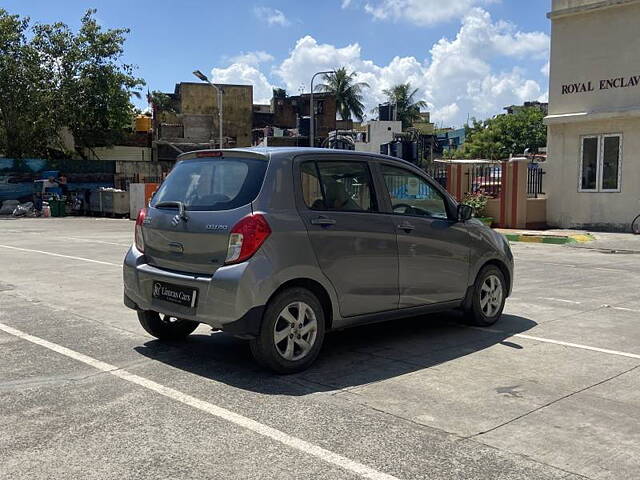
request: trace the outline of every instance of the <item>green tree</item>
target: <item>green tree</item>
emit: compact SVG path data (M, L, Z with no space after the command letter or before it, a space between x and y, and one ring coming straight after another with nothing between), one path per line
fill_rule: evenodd
M287 97L286 90L281 88L275 88L271 91L273 92L273 97L276 98L285 98Z
M84 148L113 145L122 137L124 128L130 126L133 109L130 101L131 95L139 95L138 88L144 83L133 75L133 66L121 62L127 29L102 29L94 18L95 10L88 10L82 18L80 29L75 33L64 23L30 25L30 19L8 14L4 9L0 11L0 136L1 146L9 156L19 158L29 155L46 156L49 148L60 146L59 135L63 127L68 128L73 135L78 151L82 154Z
M29 155L40 155L46 153L49 140L56 130L49 115L52 102L51 92L46 71L41 67L38 50L26 40L30 21L28 17L21 18L17 15L10 15L5 9L0 9L0 149L8 156L14 158L22 158Z
M160 91L155 90L150 93L149 98L150 102L157 111L166 112L177 113L175 103L170 96Z
M363 120L364 113L363 96L362 91L370 86L365 82L356 82L357 74L354 72L348 73L345 67L341 67L333 73L326 74L322 77L325 83L317 85L316 89L321 92L330 92L336 94L336 106L342 120L349 120L353 117L359 121Z
M409 82L396 85L388 89L382 91L387 96L390 103L396 105L397 111L397 117L402 123L402 129L410 127L416 121L420 120L420 110L427 107L427 103L422 100L416 100L418 89L412 89L411 85Z
M524 108L516 113L509 115L500 115L482 122L474 121L473 126L467 129L466 140L461 153L465 158L479 158L495 160L505 159L512 155L522 154L527 149L534 151L546 145L547 130L543 122L544 113L537 108Z
M95 19L96 10L90 9L82 16L80 30L75 34L64 24L38 25L34 28L35 36L33 42L47 62L48 68L53 75L56 98L62 108L59 112L62 124L70 129L79 152L84 148L113 145L123 137L123 129L130 125L133 112L133 107L130 101L131 95L140 96L138 89L145 82L133 76L134 66L122 63L123 47L128 29L102 29Z

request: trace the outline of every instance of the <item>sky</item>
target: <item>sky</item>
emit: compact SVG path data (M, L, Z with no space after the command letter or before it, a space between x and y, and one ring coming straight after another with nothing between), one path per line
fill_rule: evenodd
M290 95L309 90L312 73L343 67L358 73L358 81L370 84L365 91L366 112L385 100L383 90L395 84L409 82L418 90L417 98L427 101L434 122L441 126L461 126L470 118L484 119L501 112L504 106L531 100L546 101L548 94L549 22L546 16L551 0L319 0L244 1L196 0L96 0L89 2L77 0L2 0L2 7L12 13L31 17L32 21L46 23L61 21L76 29L86 8L97 8L97 20L105 28L129 28L123 61L137 66L136 75L146 81L145 89L173 92L176 82L197 81L191 72L199 68L217 83L254 84L254 103L268 103L273 87L285 88ZM141 108L148 106L143 98L134 102Z

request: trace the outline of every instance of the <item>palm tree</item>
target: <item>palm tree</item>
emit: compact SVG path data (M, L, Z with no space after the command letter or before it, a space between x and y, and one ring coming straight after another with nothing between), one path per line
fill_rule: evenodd
M427 103L422 100L415 101L415 97L418 92L418 88L412 90L410 83L409 82L402 84L398 84L388 89L382 91L387 96L390 103L396 105L397 113L397 117L402 123L403 129L410 126L416 121L420 119L420 108L427 108Z
M362 102L363 98L362 92L364 88L369 88L368 84L364 82L355 82L357 74L355 72L347 73L347 69L343 67L336 70L335 73L326 74L322 77L325 83L317 85L316 91L336 93L336 108L342 120L349 120L353 117L359 121L363 120L364 111L364 106Z

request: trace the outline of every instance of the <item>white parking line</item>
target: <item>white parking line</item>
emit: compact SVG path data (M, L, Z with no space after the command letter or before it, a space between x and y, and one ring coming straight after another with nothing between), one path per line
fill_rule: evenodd
M119 369L115 366L93 358L65 347L26 333L0 322L0 330L30 342L41 346L132 383L199 410L281 443L285 445L368 479L377 480L400 480L395 477L298 438L226 409L137 375Z
M542 264L547 265L557 266L561 266L571 268L577 268L578 266L579 265L572 264L568 264L549 262L542 262Z
M500 329L474 326L467 326L465 328L507 335L505 339L515 337L523 338L540 342L545 343L553 344L591 351L637 359L640 359L640 354L637 354L602 348L562 341L545 338L523 334L513 333Z
M59 254L51 252L44 251L17 247L5 245L0 245L0 248L12 249L13 250L42 254L52 256L65 258L99 264L121 267L123 265L114 263L102 261L81 257Z
M577 301L562 299L555 298L551 297L540 297L541 299L546 300L561 302L566 303L577 304L581 304L581 302Z
M523 334L516 334L513 336L547 343L576 348L593 351L636 359L640 359L640 354L636 354L625 352L595 347L567 342L549 339Z
M62 237L57 237L59 238L66 239L83 242L90 243L94 243L111 245L118 246L128 247L131 246L131 243L120 243L104 241L100 240L90 239L76 237L72 237L60 236Z

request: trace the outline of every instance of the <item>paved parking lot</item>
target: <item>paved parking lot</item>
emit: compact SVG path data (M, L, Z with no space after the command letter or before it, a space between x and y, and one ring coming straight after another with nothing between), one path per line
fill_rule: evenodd
M163 344L146 335L138 325L135 313L122 306L121 261L132 237L133 223L126 220L68 218L3 220L0 225L0 479L102 478L197 479L207 478L428 479L624 479L638 478L640 459L640 256L548 245L514 244L516 283L503 320L491 329L466 328L455 312L348 330L330 335L318 362L308 372L280 378L255 366L245 342L200 327L184 344Z

